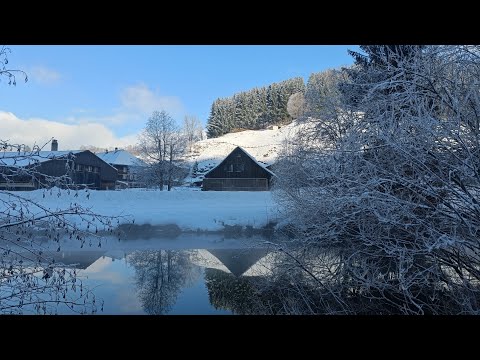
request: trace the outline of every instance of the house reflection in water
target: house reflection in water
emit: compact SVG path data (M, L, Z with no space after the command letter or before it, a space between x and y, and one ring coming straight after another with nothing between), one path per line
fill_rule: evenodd
M252 276L267 275L270 273L268 265L268 257L266 256L271 250L258 248L247 248L245 249L220 249L196 250L192 257L193 262L205 268L216 269L231 274L236 277L247 276Z
M160 249L150 250L119 249L115 250L89 249L66 251L51 254L57 264L63 264L68 267L80 269L90 276L96 274L95 278L105 281L106 277L100 276L104 272L112 272L112 268L105 265L116 260L125 260L125 269L131 269L117 276L124 279L125 286L133 281L136 291L135 295L145 313L154 315L167 314L173 311L181 296L185 299L185 290L199 283L203 283L203 295L198 291L195 296L208 296L207 304L213 309L241 314L258 313L258 303L257 289L259 282L263 283L270 275L275 253L267 249L254 248L240 249L217 248L217 249L171 250ZM192 292L192 306L197 302ZM190 309L185 312L195 311L195 306Z

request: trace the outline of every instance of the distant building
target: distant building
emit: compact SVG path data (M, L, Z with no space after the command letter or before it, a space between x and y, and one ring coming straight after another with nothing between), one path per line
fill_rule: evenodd
M136 187L141 187L145 185L140 180L140 175L147 165L147 164L127 151L115 148L115 150L96 154L97 156L117 169L118 173L116 184L117 188Z
M276 175L272 171L268 170L243 149L241 147L237 147L217 166L205 174L203 181L203 186L202 190L207 191L215 190L216 191L266 191L270 189L272 177Z
M0 152L0 189L19 190L30 190L43 187L60 186L67 184L73 188L77 187L103 190L114 189L117 176L117 170L113 167L88 150L80 150L58 151L58 143L55 139L51 144L52 151L22 152ZM61 177L65 177L65 183L59 183L57 179Z

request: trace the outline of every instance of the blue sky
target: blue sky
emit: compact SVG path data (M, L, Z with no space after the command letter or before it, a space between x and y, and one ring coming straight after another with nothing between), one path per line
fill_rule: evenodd
M25 70L30 78L28 82L19 81L16 87L8 86L3 80L0 84L0 131L2 139L26 143L31 146L33 142L40 143L54 137L58 138L61 148L77 148L81 145L109 146L134 144L139 133L153 110L166 109L180 124L184 115L196 115L205 124L213 101L219 97L228 97L238 92L299 76L306 81L311 73L351 64L352 60L346 49L358 50L358 46L307 45L275 46L271 45L163 46L20 46L12 45L9 57L9 67Z

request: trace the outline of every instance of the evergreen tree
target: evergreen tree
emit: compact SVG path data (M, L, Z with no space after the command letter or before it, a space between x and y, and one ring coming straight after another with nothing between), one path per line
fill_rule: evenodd
M236 93L233 97L215 100L212 106L211 112L207 122L208 137L217 137L230 132L235 129L257 129L264 128L271 124L284 123L291 121L292 119L287 109L287 105L290 98L293 94L305 92L305 85L301 76L278 83L274 83L266 87L252 89L248 91Z
M341 89L342 93L346 95L346 103L354 107L358 106L371 88L371 83L379 82L401 76L406 64L413 64L426 46L420 45L363 45L359 47L365 54L349 50L349 54L354 58L354 67L343 69L350 76L351 81L342 85ZM382 89L382 94L388 94L402 92L404 91L403 85L399 82L389 82L388 88Z

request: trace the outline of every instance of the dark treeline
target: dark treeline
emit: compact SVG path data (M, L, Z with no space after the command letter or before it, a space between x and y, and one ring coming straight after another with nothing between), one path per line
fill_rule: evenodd
M283 124L288 123L293 119L287 110L287 104L292 95L298 93L305 94L305 85L302 77L297 77L277 83L273 83L267 87L255 88L248 91L235 94L231 97L227 98L220 98L214 101L212 105L211 112L207 122L208 138L217 137L230 132L242 129L261 129L273 124Z

